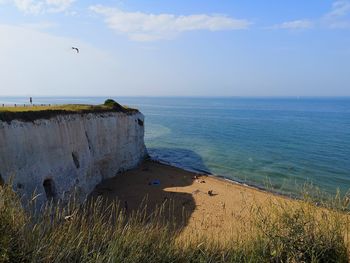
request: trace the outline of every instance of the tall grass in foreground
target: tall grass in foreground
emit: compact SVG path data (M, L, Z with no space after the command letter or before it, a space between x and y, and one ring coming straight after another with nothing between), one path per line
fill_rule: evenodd
M57 204L48 204L39 211L30 209L30 205L24 210L19 199L9 186L0 187L0 262L344 262L348 262L347 239L347 215L336 210L318 208L309 202L281 203L272 202L262 207L252 206L250 210L252 214L250 226L240 230L232 239L224 240L208 238L204 235L188 242L178 238L181 231L165 216L167 208L163 206L150 215L144 212L148 209L142 209L126 217L124 212L116 202L106 207L100 199L83 205L79 205L73 201L64 206Z

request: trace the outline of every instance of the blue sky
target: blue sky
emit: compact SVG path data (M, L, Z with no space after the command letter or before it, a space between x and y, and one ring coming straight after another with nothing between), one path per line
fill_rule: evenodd
M350 0L287 0L283 1L185 0L172 1L168 0L111 0L107 1L81 0L0 0L0 95L40 96L350 96ZM79 54L71 50L72 45L80 48Z

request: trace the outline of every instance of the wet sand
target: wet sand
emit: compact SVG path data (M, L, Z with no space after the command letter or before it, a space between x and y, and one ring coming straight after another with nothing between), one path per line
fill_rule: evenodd
M250 218L252 214L251 210L254 205L267 205L271 202L294 202L290 199L275 195L274 194L211 176L204 175L200 175L167 165L151 161L146 161L135 169L119 174L113 178L105 180L95 188L92 197L101 196L108 201L117 199L124 208L130 213L147 204L148 212L152 212L154 208L163 204L170 204L172 217L176 217L176 222L179 226L184 227L181 234L193 236L204 234L221 238L225 235L231 236L244 227L250 222Z

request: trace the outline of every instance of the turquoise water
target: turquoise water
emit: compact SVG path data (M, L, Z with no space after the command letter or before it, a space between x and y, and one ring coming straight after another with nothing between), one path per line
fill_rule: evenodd
M146 132L145 140L151 156L167 162L190 170L203 171L227 177L234 180L261 187L268 185L279 191L296 193L305 182L311 182L327 192L334 192L338 187L344 192L350 188L350 98L302 98L298 99L284 98L266 98L262 99L246 98L123 98L114 98L121 103L139 108L145 116L146 120L145 124ZM104 98L35 98L36 103L101 103ZM16 103L24 102L24 98L0 98L1 103Z

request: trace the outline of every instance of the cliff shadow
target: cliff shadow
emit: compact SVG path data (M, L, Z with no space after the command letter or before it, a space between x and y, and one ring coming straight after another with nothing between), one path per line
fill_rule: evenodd
M121 207L129 215L136 211L144 211L148 217L161 207L163 208L162 218L168 222L178 230L187 225L192 214L196 208L195 195L200 192L199 185L205 184L205 176L210 172L199 155L192 151L184 149L154 148L148 150L152 158L144 161L139 167L116 175L115 177L102 181L91 194L89 198L95 198L100 196L107 204L115 200L119 201ZM183 167L193 171L198 167L198 173L188 171L172 166L181 164L181 160L185 160ZM207 192L201 190L201 194L207 195ZM165 164L160 162L164 160Z

